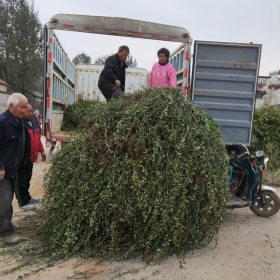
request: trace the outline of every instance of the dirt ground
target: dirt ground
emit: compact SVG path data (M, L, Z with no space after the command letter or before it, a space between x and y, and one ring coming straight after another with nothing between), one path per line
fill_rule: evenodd
M210 280L269 279L273 280L280 279L280 213L270 218L262 218L255 215L248 209L238 209L229 212L229 215L224 218L218 237L217 244L214 242L206 247L188 254L183 258L171 257L159 263L155 262L145 263L139 259L135 259L122 262L106 262L99 264L94 260L71 259L58 263L55 267L46 268L37 272L37 269L31 268L20 270L16 270L12 273L4 275L2 271L11 269L17 265L17 260L5 255L0 255L0 279L10 280L21 279L27 279L31 280L40 279L81 279L96 280L115 279L134 280L151 279L155 280L164 279L177 280L181 279L204 280ZM44 170L50 165L49 159L47 162L38 162L34 164L34 169L30 193L34 197L43 197L43 190L42 186ZM26 212L21 210L18 206L16 200L13 201L14 211L13 221L19 221L28 215L36 215L36 211Z

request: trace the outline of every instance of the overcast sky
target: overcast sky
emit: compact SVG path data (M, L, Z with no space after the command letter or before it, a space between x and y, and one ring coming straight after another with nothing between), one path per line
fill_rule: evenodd
M268 75L268 71L280 69L280 0L157 0L43 0L34 0L35 6L39 13L39 17L42 23L47 23L52 16L59 13L122 17L177 26L187 29L194 40L218 41L262 44L262 51L260 75ZM115 53L120 45L124 44L129 46L132 55L137 59L138 67L145 68L150 71L153 63L157 61L157 50L163 46L168 48L171 52L180 44L168 42L99 35L64 31L57 31L58 36L64 48L71 59L79 53L84 52L91 56L92 62L100 55Z

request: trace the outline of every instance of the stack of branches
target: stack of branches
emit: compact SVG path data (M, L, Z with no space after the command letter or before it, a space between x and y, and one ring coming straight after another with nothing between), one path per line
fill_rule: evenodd
M39 232L42 241L45 247L64 256L79 252L85 252L87 256L118 256L125 258L140 254L145 257L155 254L162 255L183 252L206 244L211 241L218 231L222 216L226 210L227 192L226 182L227 178L227 156L221 134L216 124L203 109L184 99L179 89L168 88L164 89L147 89L132 95L123 96L121 100L101 104L95 107L87 121L84 133L75 141L68 144L54 159L45 179L46 192L42 212L43 225Z

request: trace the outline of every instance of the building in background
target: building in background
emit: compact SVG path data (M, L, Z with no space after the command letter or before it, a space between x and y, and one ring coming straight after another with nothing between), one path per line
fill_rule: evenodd
M43 94L36 91L25 94L27 99L28 99L28 103L29 103L33 106L34 110L35 110L39 111L39 115L42 116L43 112Z
M272 105L280 105L280 70L274 70L276 71L271 71L269 72L269 76L259 76L258 78L258 82L256 100L256 108L260 107L266 103Z
M0 79L0 114L7 110L7 103L9 96L10 98L11 93L8 93L8 85L4 80Z
M7 93L8 84L4 81L5 80L0 79L0 92Z

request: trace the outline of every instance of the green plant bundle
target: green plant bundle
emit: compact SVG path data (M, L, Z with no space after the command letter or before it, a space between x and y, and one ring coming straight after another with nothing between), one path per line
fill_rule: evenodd
M268 165L269 171L275 171L280 169L280 109L276 106L270 106L266 104L260 108L255 110L254 118L253 133L253 138L254 144L253 142L254 149L259 149L263 150L267 154L270 159Z
M125 258L138 254L145 256L152 254L164 255L196 248L211 241L218 231L222 216L226 209L227 191L226 183L227 177L227 159L224 142L216 124L203 109L184 99L179 89L167 88L163 89L147 89L130 96L125 96L120 100L97 106L87 123L86 132L77 140L68 144L54 159L45 179L46 194L43 204L43 218L44 224L40 232L43 243L50 249L66 255L77 252L86 252L88 256L119 256Z
M79 100L75 103L67 106L67 107L63 115L63 118L61 126L61 130L64 131L79 131L85 128L85 125L87 120L92 113L93 115L96 106L100 105L100 102L93 100Z

